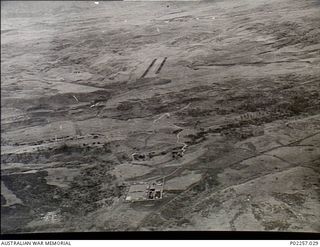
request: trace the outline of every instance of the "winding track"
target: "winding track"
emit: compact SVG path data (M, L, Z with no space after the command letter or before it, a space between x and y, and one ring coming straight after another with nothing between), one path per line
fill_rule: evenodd
M150 217L151 215L160 214L161 210L163 210L169 205L183 196L190 191L202 181L206 179L209 175L205 175L200 181L195 183L192 185L187 189L179 194L157 209L157 210L150 213L146 215L143 219L138 225L136 229L137 230L139 230L147 221ZM259 153L232 163L228 165L228 167L232 167L234 165L239 164L244 161L261 156L261 155L265 155L265 153L281 148L286 147L291 147L298 143L302 141L320 134L320 131L317 132L312 134L305 137L292 142L288 144L275 147L259 152ZM271 174L272 172L268 173L261 176L257 176L250 178L247 180L239 184L230 185L230 186L223 188L215 192L216 193L227 189L230 187L246 183L251 180ZM280 172L294 168L292 167L288 167L290 168L288 168L282 170L277 171ZM209 197L204 200L208 200L212 197ZM310 162L306 162L306 163L310 163L314 161L308 161ZM300 165L295 165L294 167L299 166Z

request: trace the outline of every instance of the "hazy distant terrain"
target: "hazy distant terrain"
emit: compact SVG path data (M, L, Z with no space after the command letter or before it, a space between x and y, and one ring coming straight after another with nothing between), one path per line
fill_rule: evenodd
M1 233L68 231L177 230L276 231L320 231L319 173L320 155L320 1L310 0L228 0L207 2L88 2L1 2ZM144 202L125 202L130 184L156 180L164 180L163 200Z

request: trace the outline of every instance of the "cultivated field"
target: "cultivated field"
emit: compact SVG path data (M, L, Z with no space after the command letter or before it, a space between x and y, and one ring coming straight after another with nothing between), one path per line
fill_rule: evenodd
M268 231L320 231L320 167L320 0L226 0L207 2L85 2L1 2L1 233L80 231L185 230ZM124 199L132 183L164 180L163 199L154 201L128 202Z

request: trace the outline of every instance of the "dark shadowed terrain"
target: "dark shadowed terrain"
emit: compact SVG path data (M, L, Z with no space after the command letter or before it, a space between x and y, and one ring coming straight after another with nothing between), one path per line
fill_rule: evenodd
M207 2L61 2L1 2L1 233L80 231L166 230L287 231L320 232L319 177L320 151L320 5L318 0L227 0ZM163 199L155 201L129 202L125 199L132 183L153 181L158 179L164 181Z

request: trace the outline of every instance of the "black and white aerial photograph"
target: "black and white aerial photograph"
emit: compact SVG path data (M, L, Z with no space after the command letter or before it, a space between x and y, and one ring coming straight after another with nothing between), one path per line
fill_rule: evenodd
M191 231L320 233L320 0L244 0L146 1L124 0L120 1L1 1L1 234L58 233Z

